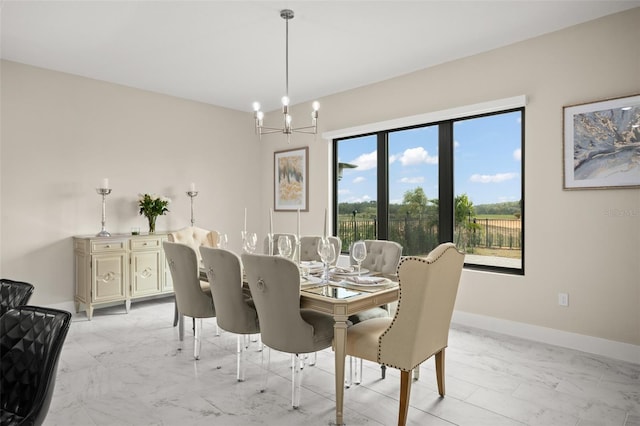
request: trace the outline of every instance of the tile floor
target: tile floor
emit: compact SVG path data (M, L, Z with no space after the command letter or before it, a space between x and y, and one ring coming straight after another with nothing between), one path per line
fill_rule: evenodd
M334 421L333 354L329 349L319 353L317 365L304 370L301 407L294 411L290 405L290 375L288 355L271 351L272 372L266 393L259 392L262 377L260 363L261 356L255 343L249 350L246 382L237 382L235 375L235 336L224 332L216 338L214 320L205 320L201 360L193 360L192 337L188 332L183 350L179 350L177 328L172 327L173 298L133 303L129 314L120 306L96 310L92 322L82 313L75 316L61 356L55 392L45 425L137 425L306 425L327 425ZM523 425L640 426L640 366L557 347L454 325L451 330L446 359L446 398L438 397L433 363L430 359L421 368L421 377L412 387L409 425L461 425L478 426ZM345 391L345 422L349 425L394 425L397 421L399 378L397 370L389 369L385 380L380 379L379 366L366 362L363 383Z

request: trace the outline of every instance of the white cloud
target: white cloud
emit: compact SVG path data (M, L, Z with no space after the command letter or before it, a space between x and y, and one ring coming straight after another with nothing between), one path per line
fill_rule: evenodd
M458 149L460 147L460 143L456 140L454 140L454 149Z
M521 161L521 149L519 148L515 150L514 150L513 154L513 158L517 161Z
M489 175L473 174L470 178L470 182L481 183L498 183L516 178L518 173L497 173L499 174Z
M348 189L339 189L338 192L339 195L346 195L351 193L352 192Z
M417 177L412 177L410 178L406 177L399 180L400 183L416 184L425 182L424 181L424 177L421 176Z
M354 164L358 167L356 170L361 171L372 169L377 166L377 151L372 151L374 152L362 154L354 160L349 163Z
M360 176L355 178L354 178L352 182L353 183L355 184L364 182L367 180L364 177Z
M398 158L402 165L405 166L415 165L424 163L425 164L438 164L438 156L430 156L428 152L422 147L417 147L405 150L402 155Z
M341 202L353 203L366 202L371 200L371 197L367 195L364 195L360 197L351 197L344 200L341 200Z

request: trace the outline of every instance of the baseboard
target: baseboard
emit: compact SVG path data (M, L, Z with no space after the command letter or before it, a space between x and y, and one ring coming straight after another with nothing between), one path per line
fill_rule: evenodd
M633 363L640 364L640 346L626 343L613 341L601 338L574 333L502 319L460 311L454 311L452 323L472 327L558 346L577 350L593 354Z

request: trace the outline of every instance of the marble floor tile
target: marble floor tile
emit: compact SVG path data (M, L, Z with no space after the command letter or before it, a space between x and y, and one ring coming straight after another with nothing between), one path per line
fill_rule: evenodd
M292 410L290 355L271 351L267 387L263 392L266 359L257 342L253 342L246 353L246 381L236 382L236 336L225 332L215 336L215 318L203 321L203 339L200 360L194 360L190 321L186 321L185 342L179 342L177 328L173 327L173 298L133 303L128 315L120 305L96 310L92 322L82 313L75 315L59 363L55 393L44 425L81 426L160 425L164 426L257 425L329 425L334 419L335 402L333 352L329 349L318 353L316 366L305 365L303 376L303 387L300 407ZM408 424L418 426L515 426L593 426L597 425L640 426L640 366L580 352L462 326L452 326L446 356L446 397L438 396L433 359L421 366L420 379L412 384ZM388 368L386 380L381 379L379 365L365 361L362 383L345 390L345 420L348 425L386 426L397 423L400 376L397 370Z

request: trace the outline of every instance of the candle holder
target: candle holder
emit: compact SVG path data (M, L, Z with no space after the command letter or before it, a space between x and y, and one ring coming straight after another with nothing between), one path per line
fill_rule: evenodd
M196 191L187 191L186 194L190 197L191 201L191 226L194 226L195 222L194 217L194 196L195 198L198 194L198 192Z
M100 232L95 236L102 237L107 237L112 235L106 230L106 196L112 192L112 189L108 188L96 188L97 193L102 196L102 219L101 223L102 227Z

